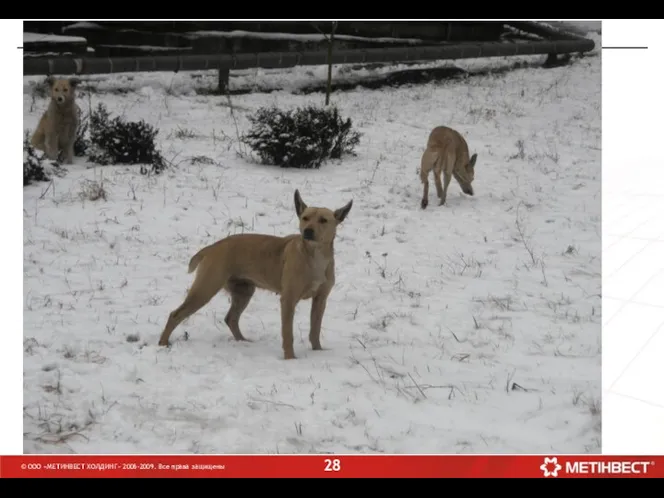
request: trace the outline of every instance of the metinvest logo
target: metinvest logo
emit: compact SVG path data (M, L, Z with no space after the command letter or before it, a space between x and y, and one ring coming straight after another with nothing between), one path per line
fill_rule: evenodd
M545 456L544 462L540 467L543 473L544 477L558 477L558 472L562 469L562 465L558 464L557 457L549 458Z
M574 459L565 459L563 463L564 467L558 461L557 457L545 457L543 463L540 467L544 477L558 477L561 472L565 475L584 474L588 475L617 474L647 474L650 469L655 463L655 461L626 459L626 460L615 459L609 460L593 460L584 458Z

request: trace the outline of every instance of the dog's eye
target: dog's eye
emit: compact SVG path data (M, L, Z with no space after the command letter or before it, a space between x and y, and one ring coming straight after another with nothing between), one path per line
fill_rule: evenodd
M309 221L309 217L305 217L307 216L303 217L302 216L302 220L306 222L307 221Z
M325 224L323 223L327 223L328 220L325 218L321 218L323 217L319 218L319 222Z

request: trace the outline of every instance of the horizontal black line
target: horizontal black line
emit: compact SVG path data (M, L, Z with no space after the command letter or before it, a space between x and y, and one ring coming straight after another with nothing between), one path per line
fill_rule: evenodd
M648 49L648 47L646 46L612 46L614 47L608 46L603 46L600 48L605 49ZM20 46L16 48L21 50L25 47Z

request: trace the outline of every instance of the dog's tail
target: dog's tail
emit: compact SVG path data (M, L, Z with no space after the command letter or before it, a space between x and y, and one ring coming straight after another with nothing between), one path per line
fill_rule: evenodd
M427 149L424 154L423 158L419 172L420 178L422 183L426 183L431 171L434 170L439 160L440 154L437 150L433 150Z
M438 150L436 153L434 160L434 167L437 171L442 172L445 166L446 152L445 152Z
M190 260L188 267L188 273L192 273L198 266L203 259L208 248L206 247L197 252Z

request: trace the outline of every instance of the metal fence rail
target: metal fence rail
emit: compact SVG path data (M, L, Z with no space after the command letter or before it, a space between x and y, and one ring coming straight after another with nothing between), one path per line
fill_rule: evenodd
M23 75L78 74L107 74L124 72L189 71L217 69L221 71L256 68L289 68L297 66L324 65L329 63L327 51L310 51L306 52L264 52L258 53L181 55L106 58L84 57L24 58ZM547 54L564 54L592 51L596 45L591 39L574 39L512 43L494 42L405 47L389 47L332 51L332 64L418 61L459 59Z

